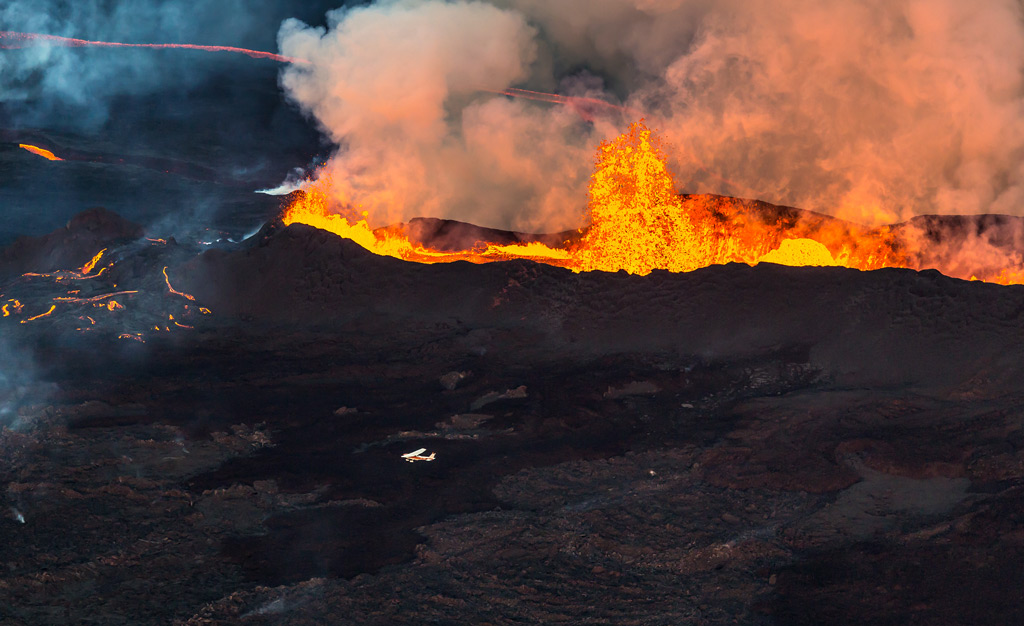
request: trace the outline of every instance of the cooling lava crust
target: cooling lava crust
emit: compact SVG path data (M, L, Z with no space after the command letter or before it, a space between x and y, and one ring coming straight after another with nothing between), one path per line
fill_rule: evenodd
M271 225L242 244L199 246L146 239L131 225L97 212L48 237L3 250L3 347L0 454L6 515L0 522L0 620L5 623L190 624L456 623L789 624L1021 623L1024 601L1013 590L1024 584L1024 391L1024 288L965 282L927 271L727 265L681 274L580 273L530 262L420 265L372 255L351 242L302 225ZM410 462L402 456L422 448L434 460Z

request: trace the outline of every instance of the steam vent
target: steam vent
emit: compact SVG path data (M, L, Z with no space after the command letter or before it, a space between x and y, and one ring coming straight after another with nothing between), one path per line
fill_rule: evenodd
M1017 3L698 2L691 0L431 0L192 2L8 1L0 16L0 416L0 625L602 624L787 626L1024 624L1024 205L1024 9Z

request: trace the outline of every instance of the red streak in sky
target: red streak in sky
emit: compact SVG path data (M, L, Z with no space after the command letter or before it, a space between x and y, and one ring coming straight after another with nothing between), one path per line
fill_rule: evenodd
M482 90L494 93L519 98L568 106L574 110L586 121L593 121L597 110L611 110L634 117L642 117L640 112L629 108L620 106L595 98L569 96L509 87L503 90Z
M215 46L188 44L156 43L129 43L94 41L43 34L8 31L0 31L0 48L7 49L15 49L35 45L49 44L67 47L124 47L162 49L185 49L218 52L229 52L243 54L253 58L264 58L284 63L303 64L309 64L306 60L267 52L228 46Z
M43 45L48 44L69 47L116 47L161 49L166 48L239 53L254 58L264 58L284 63L310 65L310 61L304 59L237 47L162 43L129 43L94 41L43 34L12 31L0 31L0 49L16 49L34 45ZM569 96L509 87L503 90L480 89L485 91L506 96L563 105L572 108L583 119L592 123L599 111L613 111L636 118L643 117L642 113L634 109L613 104L596 98ZM700 169L715 178L739 190L750 192L749 188L717 175L698 161ZM42 156L47 156L34 150L30 150Z

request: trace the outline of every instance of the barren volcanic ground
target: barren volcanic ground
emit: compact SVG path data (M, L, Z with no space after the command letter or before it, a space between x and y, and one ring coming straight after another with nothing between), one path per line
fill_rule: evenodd
M433 623L748 624L1007 624L1024 622L1024 387L1024 288L965 282L927 271L725 265L683 274L581 274L524 261L489 264L417 265L371 255L350 242L304 226L271 225L244 243L203 248L146 240L141 229L108 212L92 211L47 237L21 240L0 252L0 291L11 315L0 319L3 513L0 528L0 622L7 624L429 624ZM71 275L103 247L102 274L86 279ZM400 455L422 447L437 454L433 462L406 463Z

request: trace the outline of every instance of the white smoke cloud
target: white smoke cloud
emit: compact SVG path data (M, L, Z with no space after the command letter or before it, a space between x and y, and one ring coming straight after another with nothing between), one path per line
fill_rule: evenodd
M839 0L791 0L749 11L715 9L704 17L702 31L693 48L666 67L661 80L636 95L663 99L668 109L662 121L685 164L682 180L696 180L715 188L712 180L697 171L702 165L763 198L877 223L928 213L1020 212L1024 174L1018 157L1024 145L1022 62L1024 58L1024 30L1019 3L996 1L968 4L946 0L847 3Z
M584 83L590 95L627 103L665 133L681 191L747 196L813 209L869 223L889 222L924 213L1024 212L1024 19L1019 0L868 0L856 3L840 0L495 0L490 3L391 0L331 14L326 31L287 21L279 35L282 54L310 58L313 68L287 68L281 80L290 97L313 114L340 149L327 168L346 203L360 204L383 221L419 215L461 218L492 226L554 230L578 225L586 196L586 178L597 142L620 129L604 118L591 127L562 106L499 99L478 90L515 86L563 92Z
M562 219L566 205L581 209L593 143L593 130L569 109L515 101L490 93L527 80L536 57L536 32L520 14L482 2L394 1L329 13L327 28L312 28L296 21L284 22L279 37L281 53L312 62L287 68L280 79L289 96L313 114L328 135L342 147L321 174L331 177L338 204L370 212L372 221L383 223L420 215L453 217L522 228L571 220Z

